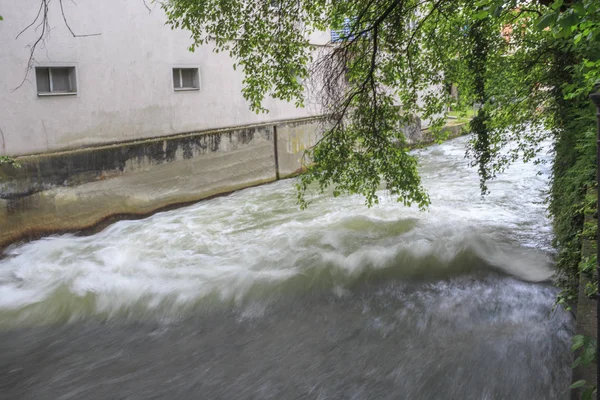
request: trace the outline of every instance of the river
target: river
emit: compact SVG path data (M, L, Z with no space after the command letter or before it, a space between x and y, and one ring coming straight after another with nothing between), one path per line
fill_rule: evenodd
M551 164L517 164L489 185L492 194L481 199L477 174L464 158L465 137L417 151L422 176L433 202L426 213L400 205L382 191L381 204L368 210L359 196L318 196L306 212L297 209L293 179L256 187L136 221L121 221L92 236L60 235L9 248L0 262L0 399L373 399L548 400L569 398L572 322L569 312L552 309L557 291L551 284L552 268L551 227L543 203Z

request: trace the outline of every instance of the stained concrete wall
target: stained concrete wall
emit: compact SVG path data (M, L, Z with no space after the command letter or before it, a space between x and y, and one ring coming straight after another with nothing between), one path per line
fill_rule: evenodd
M326 122L321 118L307 118L272 124L251 125L237 128L214 130L58 152L18 157L19 169L9 165L0 165L0 249L16 241L27 240L54 233L96 229L116 219L142 217L162 209L190 203L213 196L295 175L305 166L305 151L315 145L327 128ZM415 145L431 142L431 134L412 129L411 140ZM447 126L450 138L463 133L463 124Z
M305 156L305 151L309 149L316 144L322 134L326 129L325 123L321 118L307 121L293 122L282 124L276 126L277 142L278 168L278 174L280 178L286 178L298 174L309 161Z
M193 202L205 198L272 181L277 178L274 125L259 125L240 128L196 133L34 156L18 157L19 169L6 165L0 167L0 248L14 241L33 238L52 233L89 229L109 219L148 215L165 207ZM302 125L301 120L291 125ZM298 146L305 149L305 143Z

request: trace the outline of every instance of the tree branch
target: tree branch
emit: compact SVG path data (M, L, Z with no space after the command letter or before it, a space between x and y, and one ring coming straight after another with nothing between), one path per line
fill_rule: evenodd
M22 87L26 82L35 60L35 53L38 47L44 40L50 31L49 18L49 4L51 0L40 0L40 7L35 18L31 23L18 33L14 40L16 40L39 21L39 23L36 27L35 32L39 27L43 27L40 33L36 38L33 44L29 46L30 50L25 73L23 78L19 85L12 89L11 92L15 91ZM88 37L101 35L101 33L79 35L74 32L69 23L64 10L63 4L63 0L59 0L59 5L63 21L65 25L73 37L76 38Z
M98 36L102 34L100 33L89 34L79 35L75 34L71 27L70 26L64 12L63 4L63 0L59 0L59 1L61 12L65 25L68 29L72 35L72 36L76 38L79 37L83 37Z

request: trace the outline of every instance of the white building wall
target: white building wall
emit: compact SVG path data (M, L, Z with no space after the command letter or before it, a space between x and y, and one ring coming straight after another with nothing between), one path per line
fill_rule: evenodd
M150 4L152 12L148 11L142 0L93 0L63 1L68 22L77 35L101 33L97 36L73 38L63 21L58 1L50 3L50 36L36 49L35 65L76 65L79 94L75 96L38 97L33 70L21 88L14 90L24 78L31 43L35 41L40 31L28 30L16 39L17 34L33 21L39 8L40 0L0 0L0 13L4 18L0 27L0 155L21 155L209 129L300 118L318 114L317 108L309 105L304 109L296 109L293 104L269 99L264 103L271 113L258 115L252 112L241 94L243 75L232 68L232 60L225 54L215 54L209 47L201 47L193 54L187 50L192 41L186 31L173 31L165 25L166 17L157 5ZM174 92L172 81L172 67L186 65L198 67L200 75L200 91ZM317 45L328 41L328 34L314 36Z

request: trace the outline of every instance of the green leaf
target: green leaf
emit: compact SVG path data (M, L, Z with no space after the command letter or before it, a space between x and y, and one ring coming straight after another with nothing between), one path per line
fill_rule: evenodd
M578 24L579 20L579 18L573 13L571 13L564 17L559 20L558 19L558 24L564 29L569 29Z
M569 386L570 389L574 389L582 387L586 385L587 381L585 380L579 380L573 383L573 384Z
M554 13L550 13L541 17L536 21L535 25L537 29L542 30L543 30L548 27L555 23L557 19L557 15Z
M483 10L474 14L473 17L476 20L481 20L486 18L487 16L488 18L489 13L487 10Z
M562 0L556 0L551 6L552 9L557 10L564 4L564 1Z
M588 365L595 359L596 351L595 347L588 347L582 352L581 359L581 364L584 365Z
M0 15L0 21L4 20L3 19L2 15Z
M572 342L571 350L574 351L580 348L584 345L585 339L586 338L582 335L577 335L573 337Z
M576 3L572 6L575 13L579 15L584 15L585 13L585 9L583 3L579 3Z
M592 400L593 398L594 393L596 390L596 389L595 385L584 390L582 394L581 392L581 400Z
M586 388L581 395L581 400L592 400L593 398L593 393L594 393L596 389L593 385L592 387Z

